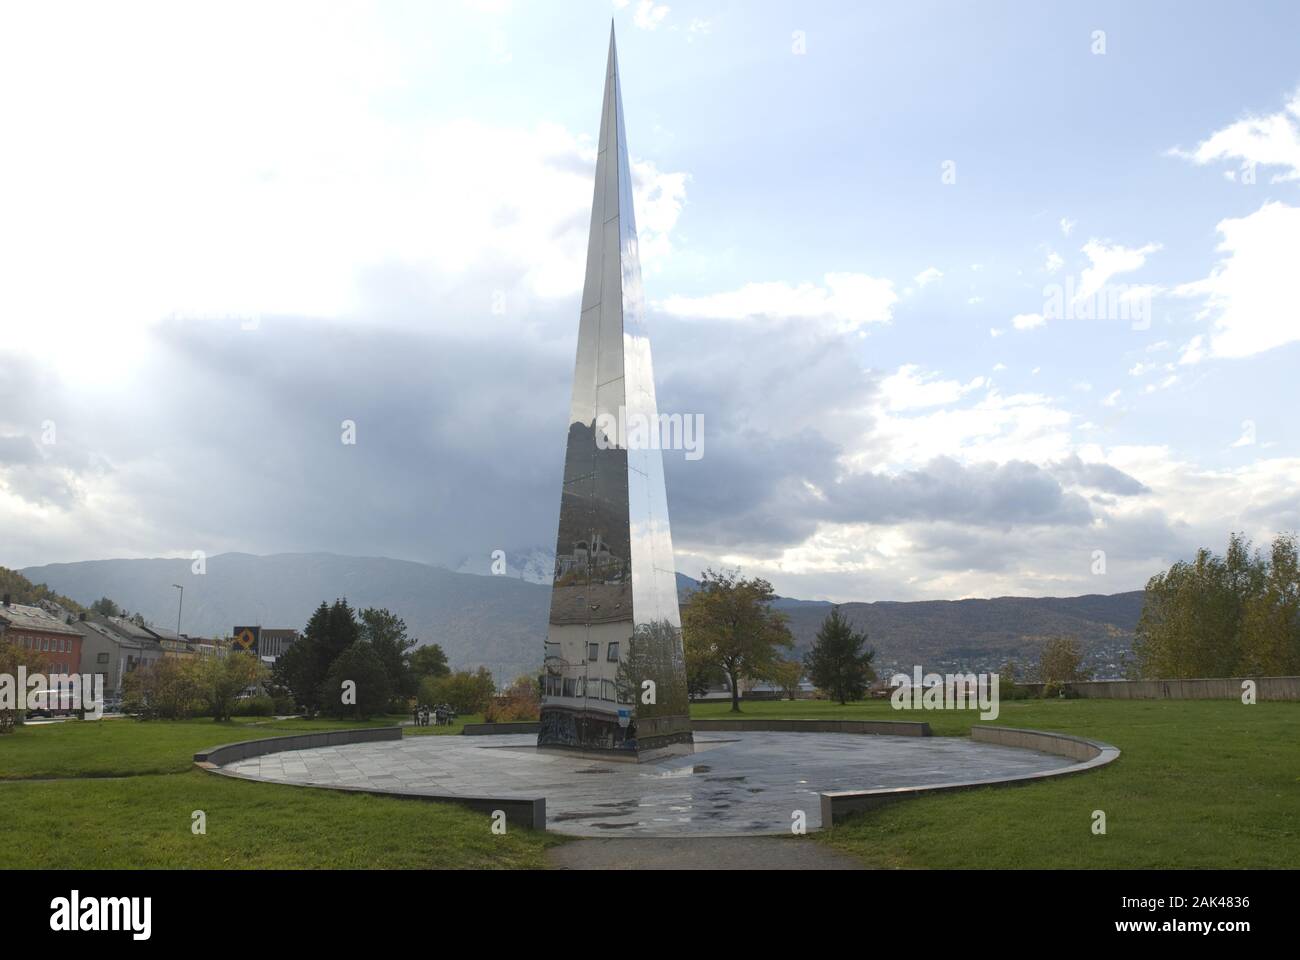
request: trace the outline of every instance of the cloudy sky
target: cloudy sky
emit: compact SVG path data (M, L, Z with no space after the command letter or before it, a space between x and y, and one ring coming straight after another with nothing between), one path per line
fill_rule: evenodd
M788 596L869 600L1135 590L1166 564L1241 529L1259 540L1300 526L1300 306L1292 283L1300 263L1300 8L1294 4L1038 3L499 2L8 4L0 15L4 147L0 161L0 566L115 557L324 550L444 563L553 543L609 20L616 20L660 410L704 416L704 458L665 455L678 569L725 565L768 577ZM356 445L341 444L342 421L356 422Z

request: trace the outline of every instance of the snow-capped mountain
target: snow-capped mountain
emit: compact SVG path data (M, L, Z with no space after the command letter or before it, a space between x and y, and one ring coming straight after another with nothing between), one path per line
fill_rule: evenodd
M494 564L498 559L490 553L466 556L454 572L481 575L500 575L527 582L549 586L553 582L555 555L554 549L541 546L531 546L504 551L504 573L498 572L500 568L494 569Z

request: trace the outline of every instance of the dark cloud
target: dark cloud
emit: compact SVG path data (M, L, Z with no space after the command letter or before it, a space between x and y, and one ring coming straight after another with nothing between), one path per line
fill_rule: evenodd
M0 466L32 465L42 461L39 449L36 444L30 437L19 435L0 435Z
M1132 496L1149 493L1150 489L1135 478L1113 466L1103 463L1085 462L1076 454L1048 466L1049 471L1064 484L1081 486L1120 496Z

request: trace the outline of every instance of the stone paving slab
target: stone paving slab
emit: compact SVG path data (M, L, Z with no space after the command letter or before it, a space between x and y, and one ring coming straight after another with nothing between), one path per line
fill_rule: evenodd
M365 786L447 796L546 797L549 830L582 836L633 837L789 835L794 811L803 811L808 831L820 828L820 792L944 784L991 777L1007 777L1063 768L1074 763L1067 758L1030 750L979 743L966 738L923 738L852 734L747 731L697 735L696 754L640 764L579 758L571 754L537 751L532 734L467 737L413 737L395 741L348 744L262 755L231 763L225 769L248 777L299 784Z

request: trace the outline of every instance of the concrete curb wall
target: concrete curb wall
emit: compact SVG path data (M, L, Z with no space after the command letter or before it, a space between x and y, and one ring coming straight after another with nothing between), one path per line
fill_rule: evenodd
M1120 756L1119 749L1106 743L1052 732L982 725L971 727L971 738L976 741L1061 755L1078 761L1071 766L1014 777L993 778L934 785L860 791L825 792L821 794L821 829L829 829L851 813L875 809L893 801L924 795L989 786L1012 785L1079 773L1109 764Z
M526 721L524 722L505 722L464 724L462 735L472 736L479 735L534 734L540 733L540 721Z
M401 727L375 727L346 730L334 730L245 741L212 747L194 754L194 763L207 763L218 766L257 756L276 752L317 748L350 743L398 740L402 737Z
M693 731L723 732L732 731L816 732L910 736L932 736L928 722L806 719L742 719L719 718L691 720ZM466 724L462 731L463 735L537 734L540 724L535 722Z
M929 722L899 721L803 719L740 719L720 718L692 720L692 728L696 731L757 731L837 733L927 737L932 735Z
M1257 699L1261 701L1300 701L1300 677L1265 677L1253 677L1083 681L1064 684L1069 693L1081 698L1136 699L1228 699L1239 700L1242 694L1242 682L1249 679L1255 682ZM1016 684L1037 696L1041 696L1044 684L1040 683Z
M204 771L232 778L261 783L275 782L285 786L322 789L442 803L455 803L489 815L498 810L503 811L508 825L540 830L546 830L545 798L433 795L411 791L267 780L227 770L224 765L265 754L355 743L402 740L402 727L377 727L286 736L228 744L197 752L194 756L195 766Z

